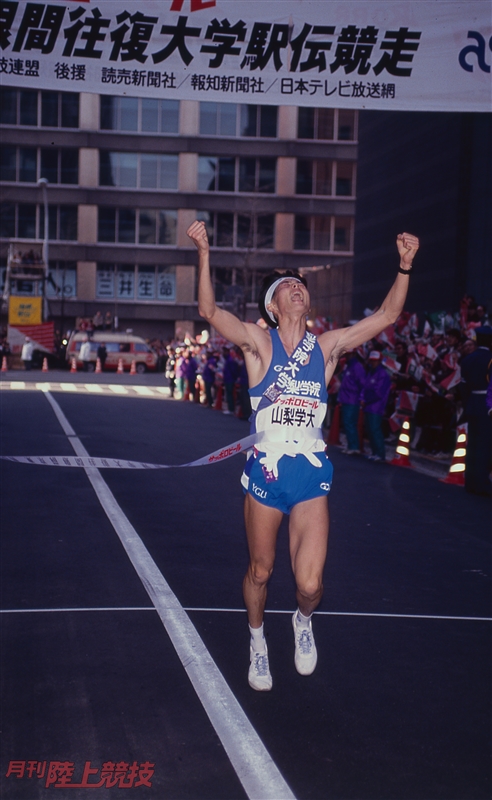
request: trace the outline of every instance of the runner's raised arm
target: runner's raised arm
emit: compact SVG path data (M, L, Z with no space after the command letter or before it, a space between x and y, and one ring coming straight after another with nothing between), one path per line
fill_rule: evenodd
M403 309L408 290L409 278L414 257L419 248L419 238L406 232L397 236L396 244L400 258L400 262L397 276L390 290L377 311L349 328L344 328L322 334L319 338L319 343L328 361L336 362L342 354L364 343L378 335L388 326L396 322Z
M258 325L243 322L234 315L224 309L217 306L210 273L210 250L205 223L201 221L196 221L187 229L187 234L192 240L197 248L199 256L198 271L198 308L200 315L205 319L223 336L246 351L256 350L258 337L268 338L265 333Z

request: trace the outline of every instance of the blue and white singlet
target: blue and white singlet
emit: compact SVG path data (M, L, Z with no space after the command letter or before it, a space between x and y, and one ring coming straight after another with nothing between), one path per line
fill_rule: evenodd
M251 453L242 476L241 482L244 489L255 495L260 502L281 507L276 501L269 501L270 490L276 491L273 481L285 483L289 472L289 484L293 479L292 469L297 461L296 472L311 473L311 469L305 470L302 464L307 466L305 458L312 467L319 468L326 465L327 458L321 430L326 413L328 396L326 387L324 357L315 336L309 336L309 360L301 366L294 358L287 355L276 329L271 329L272 355L271 363L263 380L249 391L254 414L251 425L251 433L259 433L261 438ZM278 380L279 372L283 372L281 384L282 394L273 402L257 410L266 389ZM314 480L317 488L316 496L328 492L331 479L320 480L323 488L319 488L320 471L316 468ZM270 477L260 483L260 463L264 474L268 473ZM252 484L251 475L256 474L256 482ZM312 496L313 489L308 489L308 494ZM295 502L303 500L302 495Z

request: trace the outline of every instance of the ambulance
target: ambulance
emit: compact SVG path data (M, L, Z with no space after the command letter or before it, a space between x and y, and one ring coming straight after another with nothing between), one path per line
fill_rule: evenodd
M105 371L117 370L120 360L122 361L124 371L129 371L134 361L137 374L141 374L147 371L153 371L157 370L158 354L140 337L129 333L105 332L93 332L89 337L91 347L88 371L92 372L96 369L97 353L98 347L104 343L107 352L107 356L104 367ZM66 357L70 366L72 362L72 358L76 358L77 368L82 368L83 364L80 358L80 349L88 334L83 331L78 331L71 334L66 351Z

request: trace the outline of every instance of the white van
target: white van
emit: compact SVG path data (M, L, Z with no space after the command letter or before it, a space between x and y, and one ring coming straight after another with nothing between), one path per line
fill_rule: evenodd
M129 333L107 332L98 331L89 336L91 348L88 370L92 372L96 369L97 351L99 346L104 343L107 351L107 356L104 367L105 370L117 370L120 358L123 364L123 370L129 371L134 361L137 374L156 370L158 361L158 354L140 337ZM66 357L70 365L73 357L77 358L77 367L81 368L80 350L82 343L88 335L86 331L78 331L71 334L66 351Z

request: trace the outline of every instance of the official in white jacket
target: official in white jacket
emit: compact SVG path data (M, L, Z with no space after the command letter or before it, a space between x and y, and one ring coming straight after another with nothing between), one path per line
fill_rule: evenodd
M33 344L29 337L26 337L22 348L21 355L21 359L23 362L26 370L31 370L32 366L33 349Z

